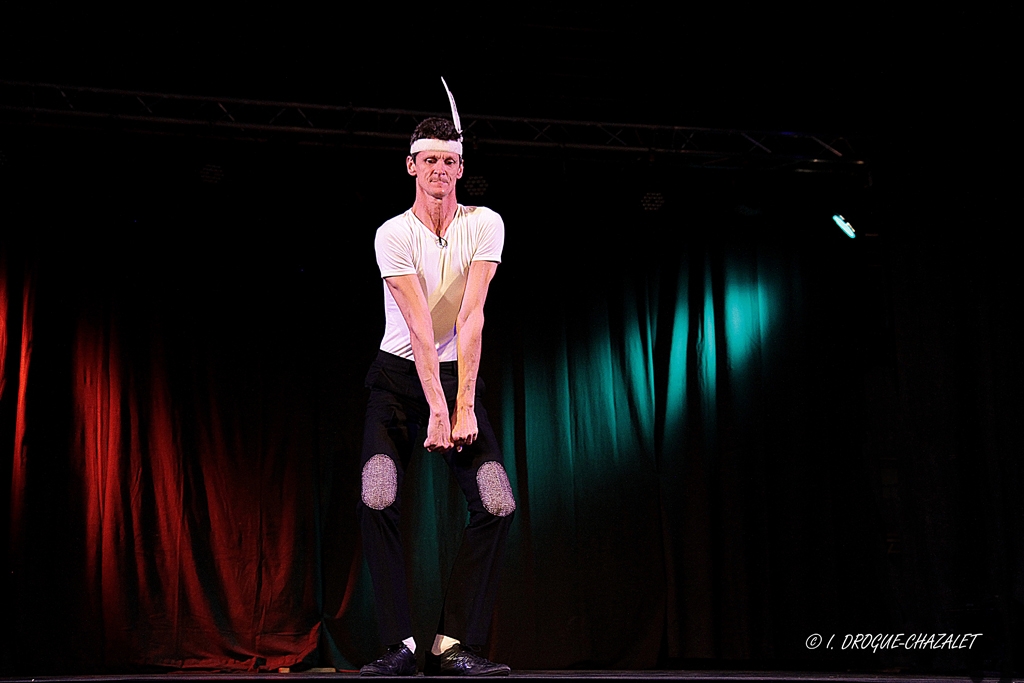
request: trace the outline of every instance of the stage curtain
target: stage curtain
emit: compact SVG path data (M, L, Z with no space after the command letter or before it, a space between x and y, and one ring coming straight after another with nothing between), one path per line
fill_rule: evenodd
M515 454L513 476L521 502L497 626L497 656L539 667L653 667L659 662L801 658L804 638L839 617L879 626L887 623L885 573L864 558L885 557L869 464L858 457L855 417L861 398L855 361L860 315L850 282L857 280L855 263L841 242L778 238L800 227L779 225L780 216L748 217L729 211L692 209L652 218L583 206L570 243L541 257L520 243L533 263L501 285L501 304L513 313L495 336L503 346L502 410L506 453ZM833 524L846 524L837 538ZM815 261L828 253L829 266Z
M142 667L265 670L316 662L351 668L378 652L370 586L355 534L362 376L376 342L374 329L353 330L337 313L339 291L366 291L347 311L354 318L376 316L381 286L371 267L310 281L279 266L280 255L256 245L228 266L228 250L196 255L183 246L168 258L121 273L104 267L110 260L28 259L7 282L8 349L4 402L16 402L16 450L12 465L12 590L26 652L38 652L52 623L37 607L59 603L74 623L76 646L48 665L61 669ZM798 520L807 509L834 505L835 462L846 463L852 491L861 473L842 446L829 445L827 466L814 440L844 403L810 396L819 383L843 384L840 376L812 377L823 356L803 353L801 259L783 246L752 237L747 224L712 212L682 231L683 214L647 220L643 227L663 247L655 252L617 242L618 215L580 215L591 233L569 260L559 247L532 254L525 236L512 231L488 308L483 379L519 503L489 654L524 668L649 667L670 658L747 658L770 653L772 619L794 599L813 612L836 577L769 577L778 566L794 571L786 554L831 547L829 531ZM441 460L424 454L410 468L404 520L418 640L429 643L465 515L464 505ZM875 591L873 577L851 600ZM67 581L53 585L58 566Z
M800 197L758 202L709 184L653 213L641 213L633 202L608 200L599 170L543 183L528 204L500 181L488 200L509 226L504 257L488 299L482 378L518 504L487 655L520 668L626 668L756 662L758 666L964 666L968 652L934 660L920 653L850 654L839 660L804 646L810 633L981 630L1001 619L1010 633L1021 513L1011 502L1021 478L1001 412L988 410L1011 392L1019 370L961 393L969 368L994 366L981 355L954 371L945 362L988 345L951 334L911 278L877 287L905 297L892 304L904 327L886 323L885 302L864 295L870 269L848 239L793 209ZM251 671L318 664L348 669L379 656L372 592L356 533L363 376L382 335L381 285L372 257L372 226L406 207L405 195L385 212L371 188L330 223L342 227L326 236L319 227L330 188L316 185L317 167L294 181L253 161L251 184L272 183L277 203L239 187L188 189L200 197L166 210L164 185L137 200L151 218L141 226L114 215L111 229L82 230L57 248L44 238L54 217L34 217L29 201L7 222L32 239L4 236L0 285L0 430L8 561L4 579L4 670L29 674L184 669ZM423 453L410 466L403 516L417 641L429 648L466 509L440 458ZM952 457L971 450L928 435L966 436L974 419L964 406L991 418L978 460ZM961 297L957 311L981 311L960 329L1001 330L995 304L975 309ZM99 226L114 202L69 203L58 217L66 223L81 212ZM965 547L993 560L991 572L960 557ZM974 498L987 500L987 513L965 514ZM994 357L1013 357L1005 343Z
M22 645L11 654L16 668L93 669L125 666L254 670L293 665L317 650L320 628L320 595L315 458L293 456L314 453L310 405L317 393L272 383L282 374L262 371L275 344L254 319L240 313L223 291L218 322L193 301L176 308L149 286L139 292L84 268L71 268L82 284L78 291L61 290L77 279L29 264L21 282L5 281L5 294L21 293L21 306L6 306L6 328L21 329L20 338L8 339L7 360L16 359L3 400L17 400L11 507L12 590L17 618L12 639ZM44 280L43 311L36 307L36 273ZM275 364L285 375L294 363ZM40 661L49 650L56 650L51 661Z

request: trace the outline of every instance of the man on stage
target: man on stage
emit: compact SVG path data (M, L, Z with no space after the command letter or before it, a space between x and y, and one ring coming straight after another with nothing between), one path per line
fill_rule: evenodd
M463 171L461 133L452 99L454 122L440 118L426 119L414 130L406 170L416 180L413 208L383 224L376 233L375 250L384 284L386 328L381 348L366 378L370 390L363 441L360 519L364 548L373 581L381 636L389 651L360 670L363 675L415 675L417 669L399 524L400 493L405 467L419 444L445 459L468 502L469 518L447 587L440 622L426 665L427 675L509 675L509 666L493 663L476 653L487 639L506 539L516 505L495 436L479 398L477 375L480 361L484 303L503 250L504 226L499 215L487 208L458 205L455 190Z

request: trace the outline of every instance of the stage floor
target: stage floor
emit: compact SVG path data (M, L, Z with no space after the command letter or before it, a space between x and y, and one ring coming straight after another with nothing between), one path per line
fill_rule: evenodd
M711 671L681 670L664 671L561 671L521 670L512 672L509 680L552 681L567 683L578 681L656 681L660 683L683 680L687 683L740 681L744 682L799 683L1024 683L1024 677L1004 677L990 672L983 675L933 675L890 673L817 672ZM226 683L254 681L282 683L286 682L355 680L361 677L354 672L307 671L299 673L198 673L190 672L136 675L77 676L0 677L0 683L98 683L136 681L147 683L174 681L216 681ZM369 677L361 680L374 681L409 681L407 677Z

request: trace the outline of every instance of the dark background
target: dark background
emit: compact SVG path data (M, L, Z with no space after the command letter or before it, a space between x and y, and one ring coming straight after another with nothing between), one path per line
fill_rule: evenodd
M483 375L520 504L489 654L518 668L737 667L951 671L1020 670L1024 596L1019 419L1021 366L1012 334L1018 314L1012 207L1013 10L1007 8L923 16L852 8L819 14L632 10L628 17L551 10L367 16L288 7L273 13L9 9L1 26L3 80L445 112L438 76L448 79L465 118L485 114L848 134L869 161L869 174L829 175L688 168L664 159L468 158L467 173L487 177L485 204L501 212L509 229L505 258L489 299ZM296 665L357 666L377 653L370 595L354 525L363 374L382 333L379 278L370 255L373 229L410 203L400 153L6 121L0 128L3 366L0 408L7 542L2 671L23 674L190 668L241 670ZM407 506L418 640L426 643L458 532L459 502L438 464L424 458ZM803 641L812 633L983 633L970 651L808 651ZM830 221L838 210L862 233L848 241ZM654 189L666 198L659 212L643 212L639 199ZM210 163L222 170L217 183L202 175Z

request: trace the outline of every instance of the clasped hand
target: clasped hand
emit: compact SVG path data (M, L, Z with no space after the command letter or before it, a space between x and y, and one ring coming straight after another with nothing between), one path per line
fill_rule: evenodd
M446 412L432 414L428 424L427 435L424 446L428 452L443 452L454 447L459 450L463 447L472 444L478 436L478 427L475 411L471 408L457 407L451 420Z

